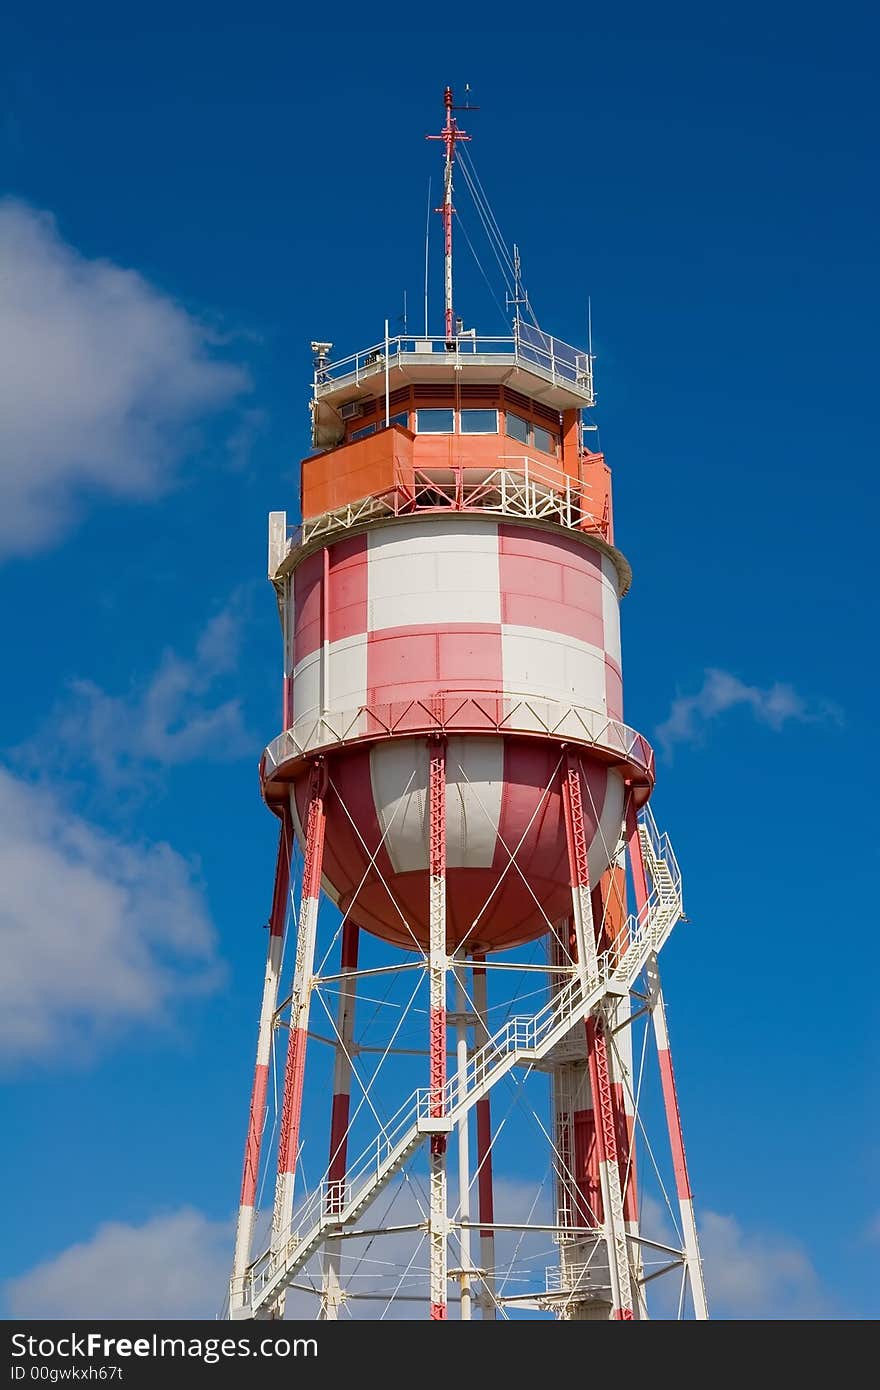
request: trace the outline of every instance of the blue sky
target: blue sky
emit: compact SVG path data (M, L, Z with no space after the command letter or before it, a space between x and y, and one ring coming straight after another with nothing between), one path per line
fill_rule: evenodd
M769 4L718 14L690 5L594 13L563 6L540 35L509 7L445 34L337 6L332 30L311 29L286 6L158 5L137 16L113 6L8 8L0 25L0 591L5 627L0 824L4 1106L8 1113L5 1296L9 1313L87 1312L70 1289L119 1283L142 1310L156 1290L132 1288L133 1270L179 1259L189 1272L176 1306L202 1312L199 1290L217 1276L236 1199L276 834L257 790L256 758L278 728L280 640L264 567L266 512L294 506L295 463L308 449L309 340L328 337L344 352L380 338L383 318L420 304L426 181L440 166L422 135L440 126L442 85L471 83L473 156L506 236L519 242L530 296L545 327L577 343L592 296L602 443L614 472L617 537L636 574L623 608L626 716L662 749L656 808L683 865L689 919L666 948L666 985L694 1185L715 1237L718 1312L871 1316L878 1236L875 1009L857 990L874 921L878 826L867 755L876 736L877 271L876 92L869 66L878 24L865 5L823 11ZM484 332L504 332L503 319L462 246L457 307Z

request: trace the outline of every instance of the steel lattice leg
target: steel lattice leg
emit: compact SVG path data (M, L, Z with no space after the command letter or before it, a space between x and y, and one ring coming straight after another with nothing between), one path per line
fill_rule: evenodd
M696 1320L707 1320L709 1316L694 1210L666 1021L665 1009L656 954L648 962L647 973L649 982L652 1018L657 1046L667 1128L672 1155L680 1214L685 1245L685 1256ZM637 907L640 914L647 912L648 885L635 807L630 803L627 815L627 840Z
M596 1120L596 1137L612 1293L612 1317L621 1320L632 1320L633 1304L627 1240L617 1147L616 1122L603 1024L600 1019L591 1018L586 1022L588 1059Z
M292 823L289 811L284 812L282 819L276 864L264 985L259 1025L255 1069L246 1142L230 1296L230 1309L240 1306L244 1292L244 1280L251 1254L258 1177L267 1099L268 1077L284 941L290 882L290 868L292 848Z

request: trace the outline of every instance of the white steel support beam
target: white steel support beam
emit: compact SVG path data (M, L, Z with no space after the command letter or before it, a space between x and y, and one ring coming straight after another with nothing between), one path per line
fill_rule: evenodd
M460 1257L460 1316L462 1320L470 1320L472 1316L472 1280L471 1235L470 1224L470 1112L464 1111L457 1122L457 1142L459 1199L458 1210ZM464 967L460 965L455 972L456 988L456 1067L459 1080L459 1093L463 1093L466 1088L468 1055L467 1032L467 998L463 975Z
M283 1245L290 1225L293 1209L296 1165L298 1156L304 1075L319 901L320 897L326 817L325 801L327 784L327 771L323 759L319 759L313 769L306 832L306 843L292 992L289 1036L280 1131L277 1180L273 1221L273 1245ZM279 1300L279 1307L283 1307L283 1294Z
M665 1008L656 953L652 953L646 965L651 1012L658 1054L667 1128L673 1163L685 1248L686 1265L696 1320L707 1320L709 1316L707 1300L678 1100L668 1035ZM635 808L630 800L627 813L627 841L637 910L640 915L648 910L648 883Z
M356 992L356 974L358 961L359 927L347 917L342 926L341 960L341 975L338 1005L331 1119L326 1210L330 1216L344 1209L347 1164ZM341 1242L331 1238L325 1244L322 1300L320 1320L337 1320L344 1296L341 1281Z
M242 1302L244 1278L251 1254L261 1150L266 1110L268 1079L284 942L290 883L290 869L293 839L291 814L286 809L282 817L276 864L265 975L258 1033L255 1069L246 1142L230 1296L230 1309L236 1308Z
M495 1320L497 1309L495 1290L495 1256L494 1203L492 1160L491 1101L488 1094L476 1101L477 1161L478 1167L477 1182L480 1229L480 1255L483 1289L481 1304L483 1320ZM473 957L473 997L477 1020L474 1032L475 1048L482 1048L489 1040L487 1021L487 976L484 956L475 953Z
M446 747L444 738L436 737L429 741L429 1041L429 1113L432 1121L443 1121L446 1113L446 1059L447 1055L446 982L448 964L446 934ZM430 1319L444 1321L447 1317L447 1233L446 1134L439 1129L430 1135L429 1249L430 1287Z

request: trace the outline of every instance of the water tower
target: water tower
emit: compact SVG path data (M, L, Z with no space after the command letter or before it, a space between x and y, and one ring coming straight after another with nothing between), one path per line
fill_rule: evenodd
M656 956L682 914L681 879L667 838L658 833L649 807L655 762L647 740L623 722L619 606L632 575L615 543L609 470L588 429L593 400L593 357L539 330L515 269L513 333L491 338L466 330L452 308L453 167L460 168L480 207L481 186L459 146L466 139L447 89L443 132L444 334L385 338L365 351L334 359L330 343L313 343L312 452L301 467L301 525L290 529L284 512L270 516L269 571L278 599L284 643L283 726L261 760L262 795L281 826L229 1311L233 1319L301 1314L311 1293L315 1315L330 1320L382 1302L382 1316L492 1318L542 1314L570 1320L648 1317L648 1288L659 1272L681 1272L680 1309L705 1319L707 1310ZM631 1045L636 1019L653 1030L677 1219L658 1236L639 1220L640 1076ZM526 1082L544 1098L532 1103L551 1176L551 1198L540 1212L496 1210L507 1161L528 1165L527 1147L495 1103L501 1087ZM544 1241L551 1255L511 1284L502 1242ZM403 1221L386 1216L379 1198L403 1194ZM271 1219L255 1238L273 1166ZM285 935L290 936L290 981L282 987ZM399 1244L411 1236L415 1252L404 1270ZM267 1124L268 1099L278 1093L278 1125Z

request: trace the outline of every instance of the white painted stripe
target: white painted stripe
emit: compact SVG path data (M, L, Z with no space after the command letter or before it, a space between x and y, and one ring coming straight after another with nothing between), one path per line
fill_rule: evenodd
M293 702L294 718L298 720L318 713L320 708L321 694L321 662L323 658L319 647L300 661L294 669L293 678Z
M602 610L604 641L605 649L619 667L622 667L619 604L616 570L610 558L604 554L601 558L602 568Z
M363 633L344 638L330 644L329 651L329 708L336 710L355 708L367 702L367 634Z
M425 739L394 739L374 745L370 754L370 770L374 803L381 832L385 836L384 844L396 873L424 870L428 862L428 748Z
M502 738L453 736L448 740L446 760L447 774L446 811L447 841L447 868L492 867L501 812L504 769L504 754ZM383 833L388 832L384 843L396 873L426 870L427 866L428 812L428 752L425 740L395 739L374 746L370 755L371 781L378 822Z
M466 622L501 623L498 527L479 520L461 517L429 523L421 521L374 530L368 533L368 626L371 631L410 625L443 625Z
M452 737L448 740L446 761L447 771L446 814L447 836L447 867L491 867L495 852L504 783L504 742L502 738L473 736L469 737Z
M326 649L329 669L328 690L329 709L338 711L356 708L366 703L367 659L367 634L363 633L344 638L328 645ZM322 649L318 648L300 661L294 669L293 678L294 715L297 720L319 713L321 702L322 676Z
M606 705L604 652L599 648L567 635L534 628L505 624L502 628L502 657L503 687L507 691L532 695L607 713Z
M609 864L609 860L615 854L623 820L625 793L623 781L619 773L609 768L607 775L607 787L598 827L588 850L588 866L590 883L595 885ZM583 780L583 793L585 808L592 816L594 812L590 795L589 784Z

